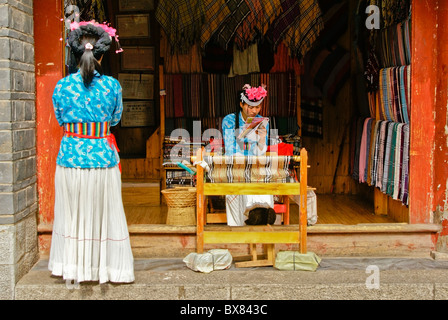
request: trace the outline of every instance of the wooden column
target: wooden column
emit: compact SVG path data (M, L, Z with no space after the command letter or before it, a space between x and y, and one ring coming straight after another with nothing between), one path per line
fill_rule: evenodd
M52 95L57 81L64 76L64 48L65 42L63 38L62 4L62 0L50 0L35 2L34 11L34 24L36 83L36 127L37 137L36 141L37 147L37 177L39 204L39 218L40 222L50 224L53 222L54 209L54 177L56 165L56 160L63 131L55 119L52 101Z
M436 91L442 89L437 87L438 70L444 66L438 65L437 52L438 45L437 24L442 28L445 23L439 24L437 17L437 5L423 1L412 1L412 41L411 46L412 50L411 75L411 101L412 105L410 119L410 182L409 187L410 207L410 223L429 223L433 209L434 193L434 173L433 169L435 152L435 131Z
M438 1L437 22L438 26L437 31L437 56L435 61L437 76L437 81L435 84L435 99L434 116L435 126L434 174L433 181L434 197L432 210L435 211L438 209L443 212L448 210L447 179L448 181L448 132L446 128L447 124L448 86L448 30L447 26L448 16L448 0ZM446 230L442 233L448 234Z

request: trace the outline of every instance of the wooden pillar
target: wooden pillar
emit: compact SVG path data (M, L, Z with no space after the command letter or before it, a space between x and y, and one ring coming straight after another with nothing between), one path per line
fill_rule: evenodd
M206 220L206 212L204 190L204 169L201 165L197 165L197 175L196 173L197 181L196 185L197 191L197 203L196 201L197 211L197 253L203 253L204 243L204 227ZM196 161L202 161L202 150L199 148L197 151Z
M432 215L438 205L443 205L442 201L446 199L446 186L448 175L447 162L447 137L445 132L447 107L448 45L448 31L446 27L448 4L448 0L441 0L436 2L412 1L412 62L411 113L410 136L410 180L409 191L410 201L410 223L431 223Z
M448 16L448 0L438 0L438 15L437 22L438 26L437 33L437 57L436 61L437 79L435 93L435 112L434 116L435 126L434 178L433 189L434 187L434 198L433 211L436 211L438 206L441 211L448 211L447 197L448 163L448 132L446 128L447 124L448 86L448 30L447 26Z
M37 137L36 141L37 153L37 177L39 204L39 214L40 222L51 224L53 220L54 208L54 176L56 165L56 159L62 134L62 130L55 119L52 101L52 95L57 81L64 76L64 48L65 40L63 39L62 2L61 0L35 1L34 10L34 22L36 86L36 127Z

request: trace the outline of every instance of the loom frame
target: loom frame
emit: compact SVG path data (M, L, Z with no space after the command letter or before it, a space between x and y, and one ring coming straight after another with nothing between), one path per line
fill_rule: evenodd
M203 253L205 244L220 244L241 243L250 245L251 253L250 257L251 261L240 262L236 267L248 267L273 265L275 260L275 244L284 243L291 243L298 244L300 253L307 253L307 178L308 158L306 149L302 148L300 152L300 156L293 158L300 163L299 182L289 183L213 183L205 182L204 169L200 164L203 159L203 155L204 149L199 148L196 155L197 167L197 179L196 183L197 195L196 207L197 219L197 226L196 239L197 253ZM206 197L216 195L231 195L229 194L246 195L300 195L299 225L289 225L289 216L285 222L285 225L277 226L254 226L228 227L215 230L206 230L206 218L207 212ZM261 260L257 260L256 244L263 244L266 250L267 259Z

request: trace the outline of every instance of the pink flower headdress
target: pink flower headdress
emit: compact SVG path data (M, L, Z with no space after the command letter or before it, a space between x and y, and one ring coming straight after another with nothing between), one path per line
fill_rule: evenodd
M99 23L94 20L90 20L92 21L85 21L77 22L75 21L70 24L70 30L72 31L81 27L81 26L85 26L89 24L92 24L93 26L102 28L110 37L115 39L117 46L117 50L114 52L118 53L123 51L119 43L118 35L116 32L117 30L105 22L103 23Z
M251 106L257 106L261 104L264 99L267 95L266 85L262 84L261 86L257 87L252 87L248 84L243 85L243 90L244 90L241 94L241 102L246 103Z

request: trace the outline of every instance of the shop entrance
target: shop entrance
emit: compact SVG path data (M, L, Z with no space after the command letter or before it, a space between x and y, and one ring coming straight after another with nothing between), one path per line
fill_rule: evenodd
M82 20L110 21L118 31L123 52L115 55L114 50L102 61L105 72L119 79L122 85L125 108L122 121L113 131L117 139L122 161L123 195L128 223L134 225L165 224L167 211L160 190L178 185L195 185L191 178L183 169L163 166L165 154L171 142L169 136L174 129L183 128L192 134L192 122L201 120L202 131L212 128L220 129L220 123L225 112L232 112L221 104L226 93L212 92L209 106L204 110L202 98L190 94L196 85L211 90L232 85L237 82L269 80L278 88L292 84L297 88L293 101L279 97L283 92L277 91L276 107L272 103L268 113L281 136L298 135L302 146L309 151L309 185L314 188L317 195L317 224L348 224L409 222L409 209L399 200L395 200L370 182L359 183L359 174L355 178L354 171L359 170L359 160L354 153L360 150L360 119L373 118L377 120L384 120L379 101L374 99L380 91L359 91L359 81L365 81L366 62L372 43L378 44L376 51L380 54L379 69L409 65L404 52L404 60L393 60L389 51L383 51L395 46L406 49L406 39L410 30L403 27L400 42L381 43L393 28L409 20L408 16L389 21L389 29L367 30L357 19L365 17L363 1L320 1L324 26L315 42L315 47L300 63L291 58L289 68L279 68L278 60L281 50L289 51L281 44L275 53L269 52L269 43L263 42L265 52L259 44L258 58L261 71L235 76L230 81L222 71L231 68L232 45L225 50L211 42L203 53L196 44L181 54L172 55L167 34L155 18L158 1L127 2L104 0L101 6L65 1L66 17L72 14L66 9L70 5L77 5ZM291 224L298 220L296 204L292 204ZM215 204L210 204L214 211L222 209L217 198ZM296 109L292 111L284 106L288 104ZM164 97L159 95L160 89L164 89ZM171 95L182 91L184 96ZM355 17L349 12L358 12Z

